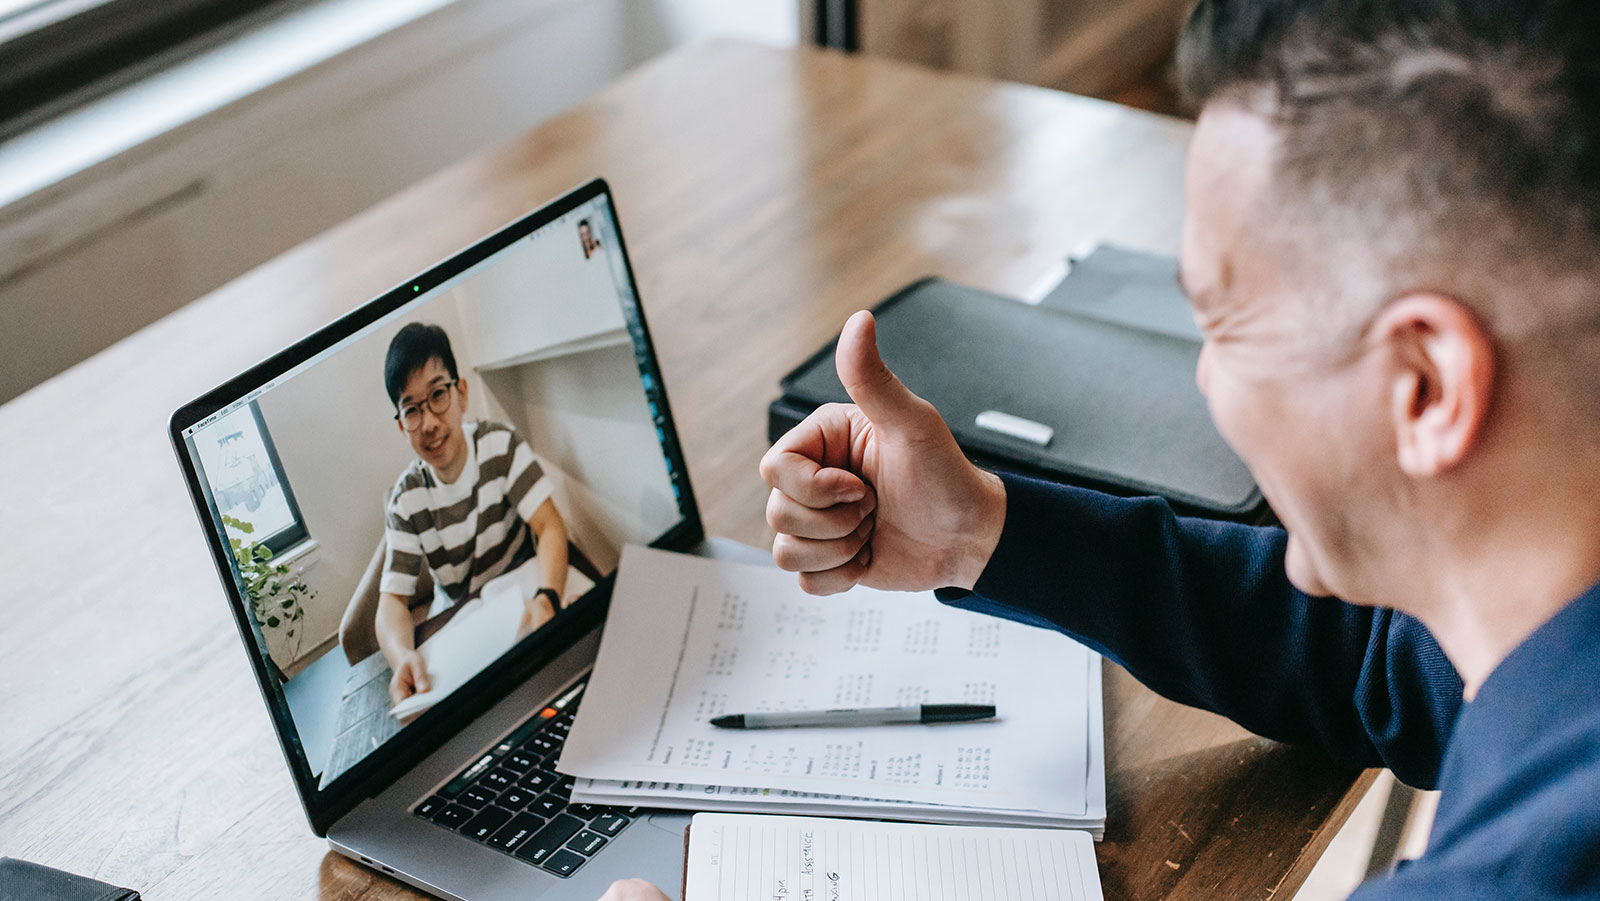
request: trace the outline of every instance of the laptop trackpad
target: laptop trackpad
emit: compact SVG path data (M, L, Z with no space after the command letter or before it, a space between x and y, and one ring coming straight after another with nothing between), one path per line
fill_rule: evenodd
M651 825L681 838L689 825L691 817L689 813L654 813L647 816L646 821Z

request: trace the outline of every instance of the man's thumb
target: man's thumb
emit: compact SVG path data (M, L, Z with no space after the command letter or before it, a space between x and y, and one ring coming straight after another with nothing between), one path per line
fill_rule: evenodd
M836 368L840 379L851 399L876 427L904 428L924 419L926 410L925 402L912 393L884 364L877 349L874 318L870 312L860 310L848 320L837 343Z

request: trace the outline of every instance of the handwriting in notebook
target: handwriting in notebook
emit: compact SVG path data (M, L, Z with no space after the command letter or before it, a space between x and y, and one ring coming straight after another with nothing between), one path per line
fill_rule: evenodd
M690 828L684 901L745 901L758 898L783 901L1099 901L1101 895L1091 839L1082 831L940 826L804 817L696 814Z

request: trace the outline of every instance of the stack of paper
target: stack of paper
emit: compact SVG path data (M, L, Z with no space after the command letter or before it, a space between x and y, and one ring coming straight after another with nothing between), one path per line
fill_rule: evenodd
M857 589L826 599L803 594L792 575L773 569L629 546L623 554L598 661L557 769L578 778L575 801L705 810L818 814L971 824L1071 827L1101 833L1105 815L1100 662L1098 656L1057 633L945 607L930 596ZM924 703L995 704L998 720L964 724L758 730L721 730L708 722L721 714L907 705Z

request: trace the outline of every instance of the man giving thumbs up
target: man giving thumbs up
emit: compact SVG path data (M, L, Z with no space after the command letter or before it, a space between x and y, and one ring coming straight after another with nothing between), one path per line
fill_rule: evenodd
M1005 491L999 479L969 463L933 405L910 392L886 367L877 353L874 318L864 310L851 317L837 344L837 371L855 405L825 404L776 443L763 458L759 469L772 488L766 519L778 533L772 552L779 567L800 573L802 587L814 594L832 594L859 584L889 590L920 590L951 585L971 589L992 554L1005 519Z

